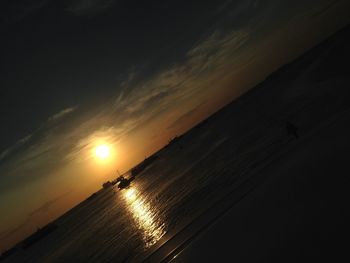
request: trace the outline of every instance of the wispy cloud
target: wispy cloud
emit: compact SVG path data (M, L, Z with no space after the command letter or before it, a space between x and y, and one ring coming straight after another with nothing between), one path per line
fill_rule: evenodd
M78 108L76 107L70 107L60 111L52 116L48 118L47 122L43 123L38 129L31 134L29 134L26 136L20 139L13 145L6 149L0 153L0 161L1 161L7 157L15 153L22 148L22 147L30 142L30 140L41 135L46 129L50 129L51 128L51 124L53 121L57 121L61 119L69 114L73 112Z
M18 149L26 143L32 138L32 134L30 134L18 140L17 143L1 152L0 155L0 161L2 160Z
M125 111L130 114L141 113L145 116L146 110L155 109L162 110L163 107L169 107L169 103L177 102L182 99L190 99L199 89L204 89L203 80L211 77L220 71L222 74L222 69L230 63L232 64L232 59L235 54L238 56L240 50L249 40L249 33L246 31L233 31L226 34L215 31L214 33L187 52L185 61L159 72L145 80L138 83L124 83L124 92L119 95L115 101L114 108L116 112ZM229 70L233 71L238 70L244 65L244 60L240 61L237 59ZM131 90L131 92L126 91Z
M65 109L64 109L50 117L49 120L50 121L56 120L62 118L64 116L68 115L70 113L74 112L76 109L76 107L70 107Z

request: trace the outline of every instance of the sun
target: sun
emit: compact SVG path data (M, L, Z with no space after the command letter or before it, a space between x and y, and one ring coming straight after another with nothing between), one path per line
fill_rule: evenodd
M103 144L98 146L95 149L95 153L96 157L102 160L107 159L110 155L110 149L107 145Z

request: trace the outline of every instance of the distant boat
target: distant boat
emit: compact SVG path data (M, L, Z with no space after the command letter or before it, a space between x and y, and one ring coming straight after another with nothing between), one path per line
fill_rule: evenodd
M104 183L102 185L104 189L107 189L111 187L116 184L117 184L118 188L121 189L127 188L130 184L135 178L136 177L132 175L130 178L126 178L122 175L119 176L119 177L112 181L108 181Z
M135 177L133 176L129 178L128 179L123 177L124 176L120 176L120 178L119 176L117 180L118 184L119 185L117 185L120 190L125 189L123 188L127 188L129 187L131 182L133 181Z
M117 183L124 179L125 179L123 175L121 175L113 182L116 183Z
M106 189L114 185L112 182L108 181L104 183L102 184L104 185L102 185L104 189Z

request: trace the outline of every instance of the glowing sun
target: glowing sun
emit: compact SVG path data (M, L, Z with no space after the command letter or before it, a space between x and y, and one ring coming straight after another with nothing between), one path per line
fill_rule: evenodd
M110 149L107 145L103 144L104 145L100 145L95 148L95 153L96 157L102 160L107 159L110 155Z

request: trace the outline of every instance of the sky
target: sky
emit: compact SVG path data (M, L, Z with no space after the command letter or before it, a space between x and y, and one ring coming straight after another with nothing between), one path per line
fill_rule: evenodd
M100 188L103 182L116 177L116 171L125 172L162 147L173 137L184 132L257 84L282 65L288 63L310 48L349 23L350 2L346 0L306 0L302 1L272 0L160 1L104 0L1 0L0 5L0 110L0 250L7 249L21 239L60 215ZM110 145L111 156L105 160L97 160L93 150L100 144Z

